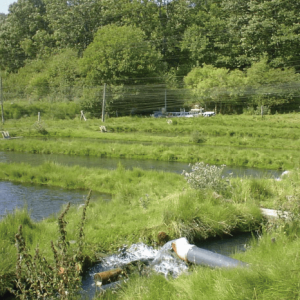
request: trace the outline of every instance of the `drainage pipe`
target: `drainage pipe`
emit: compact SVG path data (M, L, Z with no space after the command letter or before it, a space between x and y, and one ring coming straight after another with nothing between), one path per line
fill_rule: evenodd
M199 248L194 245L189 244L186 238L181 238L176 240L172 243L172 247L178 256L185 261L196 264L208 266L213 267L227 267L232 268L240 266L247 266L247 264L241 261L219 254L213 252L205 249Z

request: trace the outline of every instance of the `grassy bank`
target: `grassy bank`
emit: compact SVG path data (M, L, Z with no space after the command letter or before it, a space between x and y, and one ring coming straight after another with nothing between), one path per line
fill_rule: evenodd
M299 172L295 171L280 181L268 179L263 180L251 179L232 179L226 189L217 193L213 190L195 190L190 188L181 175L169 173L138 170L126 170L121 166L116 170L112 171L74 167L67 167L48 163L41 166L31 168L27 165L1 164L0 174L11 181L41 183L73 188L84 188L91 184L96 190L106 192L108 188L114 195L111 203L100 199L92 201L88 209L86 222L84 255L96 261L98 253L115 251L119 247L140 241L154 246L160 243L158 233L162 231L167 233L170 239L186 236L191 242L200 241L209 237L226 235L233 232L254 230L260 227L263 222L259 206L293 211L297 207L299 191ZM129 282L117 297L128 299L133 298L148 299L146 294L139 288L147 286L150 299L157 293L164 295L161 299L168 299L179 295L188 299L195 297L194 283L205 278L213 282L220 280L221 287L229 298L232 293L237 293L237 300L240 296L235 290L237 284L243 284L252 278L253 280L247 287L245 293L250 295L257 283L258 279L269 280L274 267L274 262L259 276L258 271L261 264L268 266L260 244L253 247L253 257L249 254L240 254L236 257L253 264L254 268L249 271L235 271L213 270L197 268L191 277L183 276L174 281L167 281L156 276L149 278L137 278ZM57 239L57 220L54 215L41 222L33 222L26 211L17 211L0 221L0 233L2 238L0 243L1 267L0 280L3 294L5 288L12 284L13 275L16 259L16 253L14 237L19 224L23 224L23 231L27 245L33 250L38 243L42 253L50 261L52 254L48 241ZM80 221L81 210L73 206L67 216L68 240L76 240L77 229ZM203 300L209 291L206 284L202 283L199 288L203 289ZM276 248L279 254L279 249L285 249L284 243L278 242ZM292 255L297 246L295 240L289 253ZM229 290L225 284L228 280L233 281ZM74 181L71 185L69 180L81 177L81 180ZM258 291L260 294L266 287L262 285ZM159 279L161 283L158 289L156 284ZM281 226L282 230L287 232L285 227ZM279 241L282 236L277 233ZM104 297L110 297L109 293Z
M263 220L258 206L278 208L286 210L292 209L299 191L297 187L299 180L299 172L294 172L291 176L280 181L270 180L259 181L254 179L233 179L226 189L217 193L211 189L199 190L190 189L183 176L171 173L138 170L126 170L121 166L116 170L112 171L74 167L67 167L55 164L48 163L38 167L31 167L27 165L1 164L0 173L1 179L22 182L30 182L54 185L71 188L86 188L90 186L101 192L113 192L113 199L110 203L99 199L91 203L87 213L85 254L93 260L97 259L97 253L114 251L122 245L142 241L151 245L159 244L158 233L163 230L171 239L185 236L191 241L197 241L214 236L221 236L237 231L247 231L257 229ZM1 280L7 285L9 281L5 281L13 271L16 258L14 235L19 224L23 224L23 231L28 245L32 250L38 244L43 254L47 257L51 257L51 249L49 249L49 240L57 240L57 221L55 215L39 223L32 221L27 213L23 211L18 211L0 221L1 243ZM73 207L67 217L68 225L68 240L76 240L76 232L80 218L80 209Z
M204 161L208 163L274 169L289 169L295 166L299 166L300 158L300 142L298 130L300 114L291 114L289 115L274 115L262 117L241 115L237 116L225 116L219 115L212 118L180 118L172 119L173 123L169 125L165 119L161 119L130 117L106 119L105 125L108 131L107 133L101 133L99 127L103 123L97 119L89 119L85 122L78 119L68 120L59 120L45 119L38 125L35 120L31 117L8 121L1 128L9 131L12 136L23 136L23 139L7 140L0 140L0 150L11 151L18 151L34 153L59 153L73 155L86 155L104 157L115 157L143 159L153 159L165 161L174 161L189 162ZM41 137L41 140L32 139L32 137Z
M112 194L117 198L129 203L135 199L147 195L151 198L161 198L176 192L182 192L188 190L189 186L183 175L168 172L148 171L137 168L130 170L125 170L124 166L120 163L116 170L111 170L96 168L86 168L78 166L65 166L57 163L48 162L38 166L32 166L24 163L20 164L14 163L0 163L0 180L10 181L24 183L30 183L60 187L68 189L81 189L86 190L91 189L95 191ZM230 202L237 203L243 203L254 202L258 206L273 208L287 204L289 199L292 198L299 192L298 185L300 181L299 169L296 169L284 176L282 180L250 178L229 178L230 184L225 190L219 191L225 195L221 196L230 199Z
M292 150L257 149L230 147L219 147L206 145L154 144L128 143L113 142L109 143L96 140L85 140L77 139L65 140L61 139L57 140L39 140L27 138L26 139L6 140L0 141L0 150L5 151L10 151L49 154L61 154L81 156L90 156L114 158L129 158L149 160L191 162L204 161L211 164L225 164L231 166L238 166L253 167L271 169L289 169L295 166L299 165L300 158L299 151Z

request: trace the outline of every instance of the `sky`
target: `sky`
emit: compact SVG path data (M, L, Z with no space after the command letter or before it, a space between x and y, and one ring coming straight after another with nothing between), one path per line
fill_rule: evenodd
M17 2L17 0L0 0L0 13L3 13L8 14L8 9L9 5L15 2Z

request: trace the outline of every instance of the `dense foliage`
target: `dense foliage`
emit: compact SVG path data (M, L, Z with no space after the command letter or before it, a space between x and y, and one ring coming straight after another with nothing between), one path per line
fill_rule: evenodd
M122 0L118 1L82 0L63 1L59 0L18 0L10 6L8 15L0 15L0 69L4 78L4 96L6 100L21 99L56 101L78 101L83 109L93 112L100 110L104 83L110 84L107 94L109 104L108 109L109 114L125 114L149 112L164 107L167 98L169 108L177 109L195 104L207 105L221 112L240 112L250 106L255 108L262 105L275 106L278 111L285 104L285 110L292 110L299 107L299 96L296 92L300 79L295 75L299 68L299 15L300 5L298 1L276 0L241 1L237 0L196 0L192 2L187 0L157 1ZM191 88L189 82L192 76L197 84ZM187 83L184 87L182 79L186 76Z

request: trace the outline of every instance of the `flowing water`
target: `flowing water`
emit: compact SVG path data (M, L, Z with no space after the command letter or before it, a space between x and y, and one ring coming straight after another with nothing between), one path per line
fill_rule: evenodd
M91 299L102 289L115 287L114 283L105 285L99 288L94 280L94 275L97 273L113 269L118 267L123 268L130 263L140 261L147 265L148 270L152 270L165 276L177 277L183 273L188 273L188 264L177 257L172 250L171 246L172 240L157 250L142 243L134 244L128 250L126 247L119 249L118 253L107 257L101 262L86 272L83 278L83 287L85 296ZM246 251L252 238L252 233L244 233L229 238L219 239L212 239L196 244L196 246L224 255L229 256L237 252ZM122 284L122 282L118 282L118 284Z

